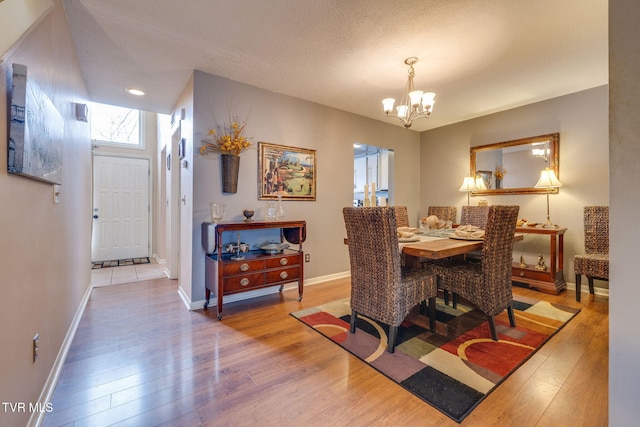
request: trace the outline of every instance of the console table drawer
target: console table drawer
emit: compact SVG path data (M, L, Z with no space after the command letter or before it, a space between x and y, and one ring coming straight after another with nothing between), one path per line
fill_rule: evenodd
M300 263L300 254L293 254L295 255L290 255L278 257L271 258L266 260L267 267L268 269L272 268L276 268L288 266L297 265Z
M274 283L288 281L292 281L297 280L300 276L300 270L297 266L295 267L282 269L269 271L266 274L266 283Z
M246 274L229 277L224 279L224 292L242 291L256 287L261 287L264 283L264 273L253 273L251 274Z
M517 267L512 267L512 280L517 281L518 278L523 279L537 280L544 281L548 281L550 276L550 271L540 271Z
M254 272L264 270L265 266L264 260L245 260L241 261L225 262L222 268L224 276Z

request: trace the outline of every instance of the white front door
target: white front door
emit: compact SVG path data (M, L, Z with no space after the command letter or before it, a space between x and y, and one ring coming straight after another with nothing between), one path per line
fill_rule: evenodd
M149 159L143 159L95 155L93 162L93 219L92 246L92 261L101 261L145 257L149 256Z

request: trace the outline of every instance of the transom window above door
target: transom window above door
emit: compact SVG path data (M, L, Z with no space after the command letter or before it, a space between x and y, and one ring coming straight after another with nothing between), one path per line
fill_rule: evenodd
M92 141L97 144L122 146L130 148L144 149L144 139L142 134L143 124L142 126L143 116L139 110L99 103L91 103L90 112L91 136Z

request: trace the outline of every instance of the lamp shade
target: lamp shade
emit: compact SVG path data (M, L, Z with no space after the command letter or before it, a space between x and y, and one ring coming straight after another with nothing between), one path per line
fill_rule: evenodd
M409 96L412 108L417 108L421 103L423 92L424 91L417 90L415 91L409 92Z
M557 188L562 186L562 184L557 178L554 171L548 168L543 169L541 172L539 181L535 184L534 188Z
M430 110L435 102L434 98L435 98L436 94L433 92L424 92L422 96L422 103L425 110Z
M475 180L475 185L477 190L487 190L487 188L484 179L481 177L477 177Z
M468 177L465 177L461 186L458 190L462 192L467 192L477 190L477 189L474 178L470 176L466 176Z
M383 109L385 113L388 113L392 111L395 103L395 99L393 98L386 98L382 100L383 105Z
M409 107L406 105L398 105L400 106L396 107L397 112L397 116L401 118L406 118L408 117Z

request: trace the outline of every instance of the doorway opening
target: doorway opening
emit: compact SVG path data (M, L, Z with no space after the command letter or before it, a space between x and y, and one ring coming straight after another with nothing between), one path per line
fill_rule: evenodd
M354 143L354 190L353 205L357 207L360 206L380 206L393 205L394 201L393 186L394 150L358 143Z

